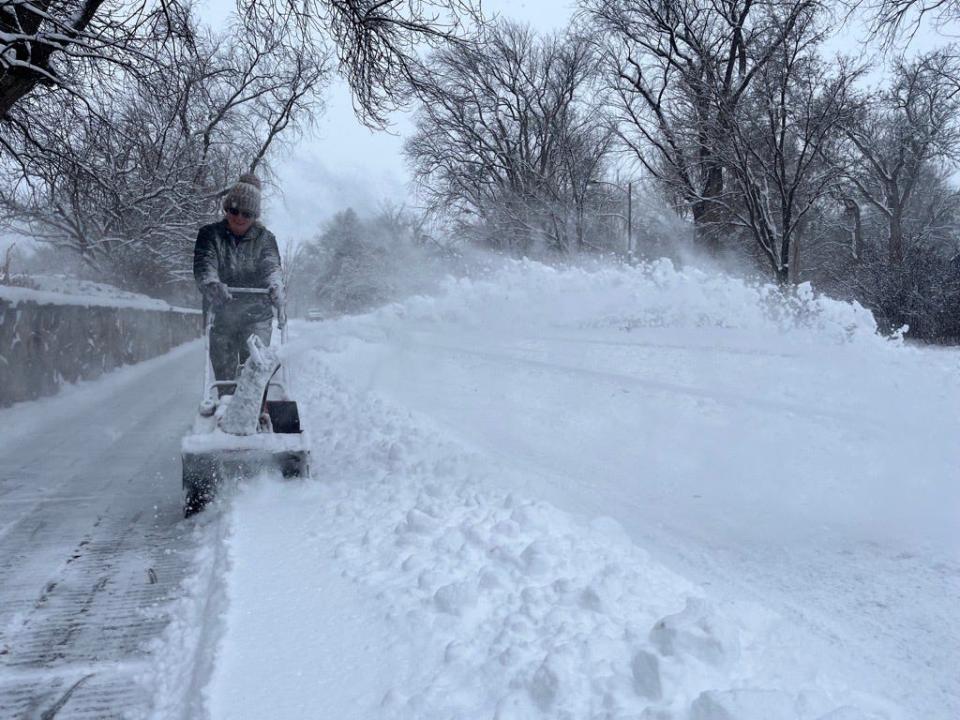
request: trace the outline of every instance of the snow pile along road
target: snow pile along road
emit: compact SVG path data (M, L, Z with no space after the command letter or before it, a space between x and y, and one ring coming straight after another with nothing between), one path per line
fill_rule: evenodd
M813 685L777 690L753 686L756 665L762 665L770 613L723 616L696 589L633 545L615 522L603 518L586 525L544 503L492 491L485 463L418 428L412 419L345 391L317 362L307 409L323 437L315 447L317 484L283 485L267 479L242 490L230 509L232 570L228 578L228 629L211 686L213 718L382 717L423 718L638 717L724 717L723 712L749 713L748 717L820 717L846 700Z
M872 317L861 308L816 297L807 287L785 301L775 290L694 272L678 273L667 262L635 269L559 270L517 262L481 281L450 281L439 298L417 298L367 316L305 327L287 355L313 439L314 482L285 484L267 477L244 485L222 505L225 565L217 580L223 599L203 612L209 639L172 638L160 656L205 646L213 677L196 701L215 718L645 718L649 720L826 720L948 718L956 717L960 578L956 521L957 405L960 400L956 354L914 351L877 336Z

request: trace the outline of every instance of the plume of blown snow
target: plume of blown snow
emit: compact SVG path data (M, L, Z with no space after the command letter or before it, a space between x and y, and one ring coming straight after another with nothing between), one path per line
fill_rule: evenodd
M438 321L471 324L498 322L514 327L526 324L556 324L559 317L565 326L619 328L628 332L639 328L740 332L761 338L773 336L817 344L868 344L876 346L900 345L901 337L883 337L871 312L856 302L838 301L816 292L808 282L789 289L689 267L679 270L670 260L662 259L634 266L618 265L583 268L573 267L559 268L526 259L507 262L483 278L447 277L436 296L417 296L382 309L379 313L413 320Z

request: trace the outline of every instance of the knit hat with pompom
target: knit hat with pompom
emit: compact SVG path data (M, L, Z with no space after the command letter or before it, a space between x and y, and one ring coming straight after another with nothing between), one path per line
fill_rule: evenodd
M232 209L250 213L253 218L259 217L261 210L261 182L253 173L245 173L240 176L237 182L224 197L223 206L224 211Z

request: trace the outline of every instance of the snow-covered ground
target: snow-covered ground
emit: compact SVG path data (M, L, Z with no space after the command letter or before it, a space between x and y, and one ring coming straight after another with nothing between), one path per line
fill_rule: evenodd
M787 301L769 289L660 264L636 269L558 270L517 262L480 281L450 281L436 298L416 298L363 317L298 325L285 353L312 437L314 480L295 483L265 476L243 483L194 520L180 520L179 447L199 393L198 344L0 414L0 717L104 718L642 718L646 720L952 720L960 716L960 563L960 352L911 348L877 336L868 312L814 296L805 288Z
M877 336L870 313L802 291L786 302L774 290L660 264L636 269L559 270L517 262L481 281L451 281L437 298L417 298L364 317L300 326L286 354L313 437L313 482L285 483L268 477L244 484L196 522L198 566L154 655L153 680L162 691L156 717L264 718L643 718L647 720L952 719L960 716L960 449L960 354L911 348Z

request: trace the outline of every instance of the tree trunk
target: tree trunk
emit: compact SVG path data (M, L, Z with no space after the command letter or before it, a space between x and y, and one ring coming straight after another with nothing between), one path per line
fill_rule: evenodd
M851 224L850 230L851 234L851 250L852 256L855 261L859 261L862 257L863 245L863 234L861 214L861 209L859 203L853 198L847 196L842 199L844 206L845 215Z
M44 43L39 34L44 15L50 10L50 0L41 0L31 7L20 5L6 8L5 12L0 15L0 31L23 36L35 36L33 43L17 40L5 47L5 54L12 54L18 62L27 64L12 67L8 65L0 75L0 118L5 118L12 107L35 88L37 84L49 80L31 67L48 69L52 47Z
M788 271L788 282L795 285L799 283L800 267L799 259L800 253L800 236L798 232L790 242L789 262Z
M780 264L775 270L775 278L778 286L784 287L790 284L790 268L788 264Z
M695 234L698 244L714 253L719 250L721 225L722 220L721 207L716 201L723 192L723 169L716 160L711 159L701 198L695 202L692 209L695 227Z
M0 118L5 118L12 107L35 88L39 81L39 75L22 71L7 70L0 80Z
M896 265L902 264L904 254L903 245L902 220L902 214L901 210L898 206L894 206L892 214L889 221L889 236L888 245L890 262Z

